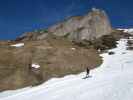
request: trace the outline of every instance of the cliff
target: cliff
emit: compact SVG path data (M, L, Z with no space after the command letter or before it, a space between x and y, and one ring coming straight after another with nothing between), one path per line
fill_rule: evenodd
M66 37L71 40L79 41L84 40L93 40L100 37L104 35L107 35L111 33L112 31L111 25L107 15L105 12L105 11L93 8L89 13L83 16L78 16L72 17L62 22L52 26L47 29L46 29L39 31L26 33L22 36L17 39L18 40L42 40L46 38L47 38L47 36L51 34L57 36Z

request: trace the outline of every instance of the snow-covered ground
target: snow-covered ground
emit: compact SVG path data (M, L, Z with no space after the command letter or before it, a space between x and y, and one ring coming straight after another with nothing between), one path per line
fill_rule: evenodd
M118 28L117 30L123 30L123 31L128 33L133 34L133 28L126 29L122 29Z
M54 78L39 86L31 88L31 87L26 88L21 90L4 92L0 94L0 100L133 100L133 51L130 51L126 50L126 44L127 40L123 39L122 39L117 43L119 43L117 48L110 50L111 51L115 52L115 54L113 55L109 55L106 53L100 55L102 56L104 61L102 65L98 68L91 71L90 76L92 77L85 79L82 78L85 76L85 72L82 73L77 75L69 75L62 78Z
M19 43L15 44L11 45L11 46L16 47L23 47L24 45L24 43Z
M40 65L36 64L32 64L32 66L31 67L36 69L40 68Z

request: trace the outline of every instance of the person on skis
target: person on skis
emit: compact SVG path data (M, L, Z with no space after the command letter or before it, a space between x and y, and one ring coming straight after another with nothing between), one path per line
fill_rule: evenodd
M86 71L86 77L89 77L90 71L90 70L87 66Z

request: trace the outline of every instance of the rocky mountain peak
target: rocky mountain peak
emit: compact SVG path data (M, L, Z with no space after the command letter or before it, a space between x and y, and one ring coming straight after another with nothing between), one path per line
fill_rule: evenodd
M30 33L30 37L29 34L29 33L22 38L22 40L34 40L31 38L42 40L46 38L47 38L48 34L51 34L57 36L66 37L71 40L79 41L84 40L91 40L101 37L101 36L110 34L112 30L110 22L108 17L105 11L99 9L93 8L92 9L88 14L87 14L83 16L75 16L63 21L63 22L57 24L50 27L46 30L44 32L44 30L40 32L34 32Z
M102 9L98 9L94 7L91 9L91 12L100 12L101 10Z

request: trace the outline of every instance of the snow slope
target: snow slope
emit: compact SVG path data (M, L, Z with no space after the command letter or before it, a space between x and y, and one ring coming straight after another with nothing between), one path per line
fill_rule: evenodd
M123 39L122 39L117 43L119 43L117 48L111 50L109 51L113 51L116 53L113 55L108 55L107 53L100 55L102 56L104 61L102 65L98 68L94 70L91 71L91 77L86 79L81 79L85 76L85 72L82 73L77 75L72 75L66 76L63 78L54 78L39 86L31 88L30 87L23 89L15 91L7 91L0 94L0 100L133 100L133 51L127 51L126 48L126 44L127 40Z

